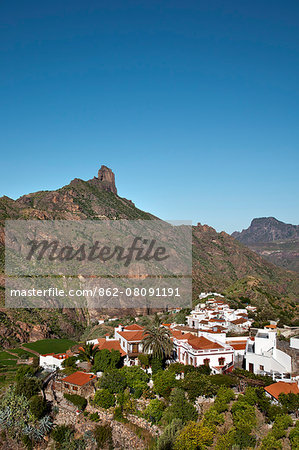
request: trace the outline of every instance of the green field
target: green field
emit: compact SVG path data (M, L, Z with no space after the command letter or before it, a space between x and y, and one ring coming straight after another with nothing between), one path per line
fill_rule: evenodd
M30 357L35 356L33 354L21 348L17 348L15 349L10 349L10 353L11 352L16 354L16 357L26 359Z
M64 352L72 347L72 346L77 344L78 343L74 341L69 339L44 339L35 342L22 344L26 347L26 348L31 349L39 353L39 354L56 353Z
M4 351L0 351L0 363L4 361L2 360L16 360L17 358L17 356L14 356Z

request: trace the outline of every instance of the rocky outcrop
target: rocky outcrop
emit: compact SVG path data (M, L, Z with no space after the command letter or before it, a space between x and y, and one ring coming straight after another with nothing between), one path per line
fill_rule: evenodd
M98 172L98 177L94 177L93 179L89 181L89 183L94 185L100 189L110 192L111 192L117 195L117 189L115 183L115 176L112 170L106 166L102 165Z

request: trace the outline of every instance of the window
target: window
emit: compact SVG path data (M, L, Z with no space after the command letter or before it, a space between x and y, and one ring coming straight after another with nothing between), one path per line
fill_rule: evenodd
M261 371L264 371L264 367L265 366L261 365L259 367Z
M73 391L78 391L78 387L77 386L73 386Z
M220 357L218 360L219 365L222 366L225 364L225 358L224 357Z
M66 384L65 382L64 387L67 389L69 389L69 384Z
M253 363L249 363L249 372L253 373L254 371L254 364Z
M211 360L207 358L203 360L203 362L205 366L209 366L210 361Z

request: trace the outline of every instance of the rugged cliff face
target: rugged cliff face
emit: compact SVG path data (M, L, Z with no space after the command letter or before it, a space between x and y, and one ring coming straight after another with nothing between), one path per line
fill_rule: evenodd
M237 301L242 298L265 309L266 316L270 313L277 317L287 313L291 321L296 317L296 308L295 299L299 297L299 276L274 266L224 232L218 233L210 226L198 224L193 230L193 291L195 300L199 292L207 290L224 292ZM139 219L148 220L156 218L149 213L140 210L129 200L118 196L113 172L105 166L101 166L97 177L87 181L75 179L65 186L54 191L43 191L25 195L16 200L5 197L0 198L0 271L0 300L4 306L4 223L6 219L67 219L71 220L86 219ZM6 346L42 337L78 337L90 320L89 312L81 310L7 310L3 307L0 311L0 344ZM93 319L97 315L93 311Z
M231 235L240 242L244 244L267 260L283 268L299 272L299 225L286 224L286 223L279 221L273 217L269 217L265 218L259 218L253 219L249 227L241 232L235 232Z

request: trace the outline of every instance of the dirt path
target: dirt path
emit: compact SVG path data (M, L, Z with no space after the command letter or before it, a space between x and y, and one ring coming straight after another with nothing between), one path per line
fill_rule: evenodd
M34 354L34 355L39 357L40 355L39 353L31 349L24 346L21 347L21 348L33 354Z

